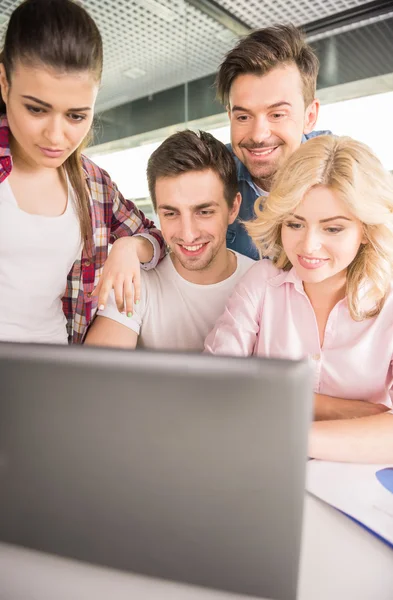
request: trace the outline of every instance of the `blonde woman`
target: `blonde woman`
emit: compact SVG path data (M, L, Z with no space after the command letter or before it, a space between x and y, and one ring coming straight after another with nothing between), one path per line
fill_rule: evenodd
M276 175L271 192L263 207L256 203L256 219L246 226L261 254L273 260L260 260L242 279L228 302L225 310L205 342L207 352L242 356L256 355L296 359L309 356L315 370L315 419L310 440L310 456L323 459L368 462L393 462L393 415L388 413L392 407L393 307L393 178L365 145L345 137L320 136L301 146Z

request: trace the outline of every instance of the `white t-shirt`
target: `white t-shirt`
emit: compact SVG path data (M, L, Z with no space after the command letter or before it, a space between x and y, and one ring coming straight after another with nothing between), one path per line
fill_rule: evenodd
M20 209L7 178L0 186L0 340L6 341L53 343L67 343L66 319L63 312L61 299L65 292L67 276L73 264L81 252L81 240L79 222L75 209L72 190L70 185L66 210L61 216L53 217L30 214Z
M134 308L133 317L128 317L118 311L112 291L104 311L99 310L98 314L118 322L139 334L138 346L155 349L202 351L206 337L223 311L227 301L237 283L255 261L236 252L237 268L230 277L216 284L204 285L191 283L179 275L169 255L154 269L147 272L142 271L141 300Z

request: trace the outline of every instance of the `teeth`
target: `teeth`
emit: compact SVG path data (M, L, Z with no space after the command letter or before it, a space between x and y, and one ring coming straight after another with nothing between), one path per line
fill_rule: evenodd
M201 245L191 246L183 246L186 250L191 251L197 251L202 248L203 244L199 244Z
M325 261L322 259L311 259L304 257L301 258L306 262L310 264L317 264Z
M271 153L272 153L275 148L270 149L261 151L259 151L251 150L252 154L256 155L257 156L263 155L267 155Z

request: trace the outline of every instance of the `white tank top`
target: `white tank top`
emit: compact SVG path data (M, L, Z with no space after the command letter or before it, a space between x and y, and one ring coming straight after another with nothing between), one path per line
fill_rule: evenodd
M73 264L81 252L81 238L78 218L75 209L73 191L68 184L68 200L65 212L59 218L28 214L19 208L7 178L0 186L0 341L7 341L67 344L66 319L62 309L61 299L65 292L67 276Z

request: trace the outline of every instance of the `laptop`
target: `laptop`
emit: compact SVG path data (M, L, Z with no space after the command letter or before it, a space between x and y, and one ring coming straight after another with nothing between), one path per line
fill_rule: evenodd
M312 412L312 377L308 362L255 358L234 358L192 354L118 350L76 346L53 346L0 343L0 541L125 571L231 592L280 600L296 599L307 451L307 434Z

